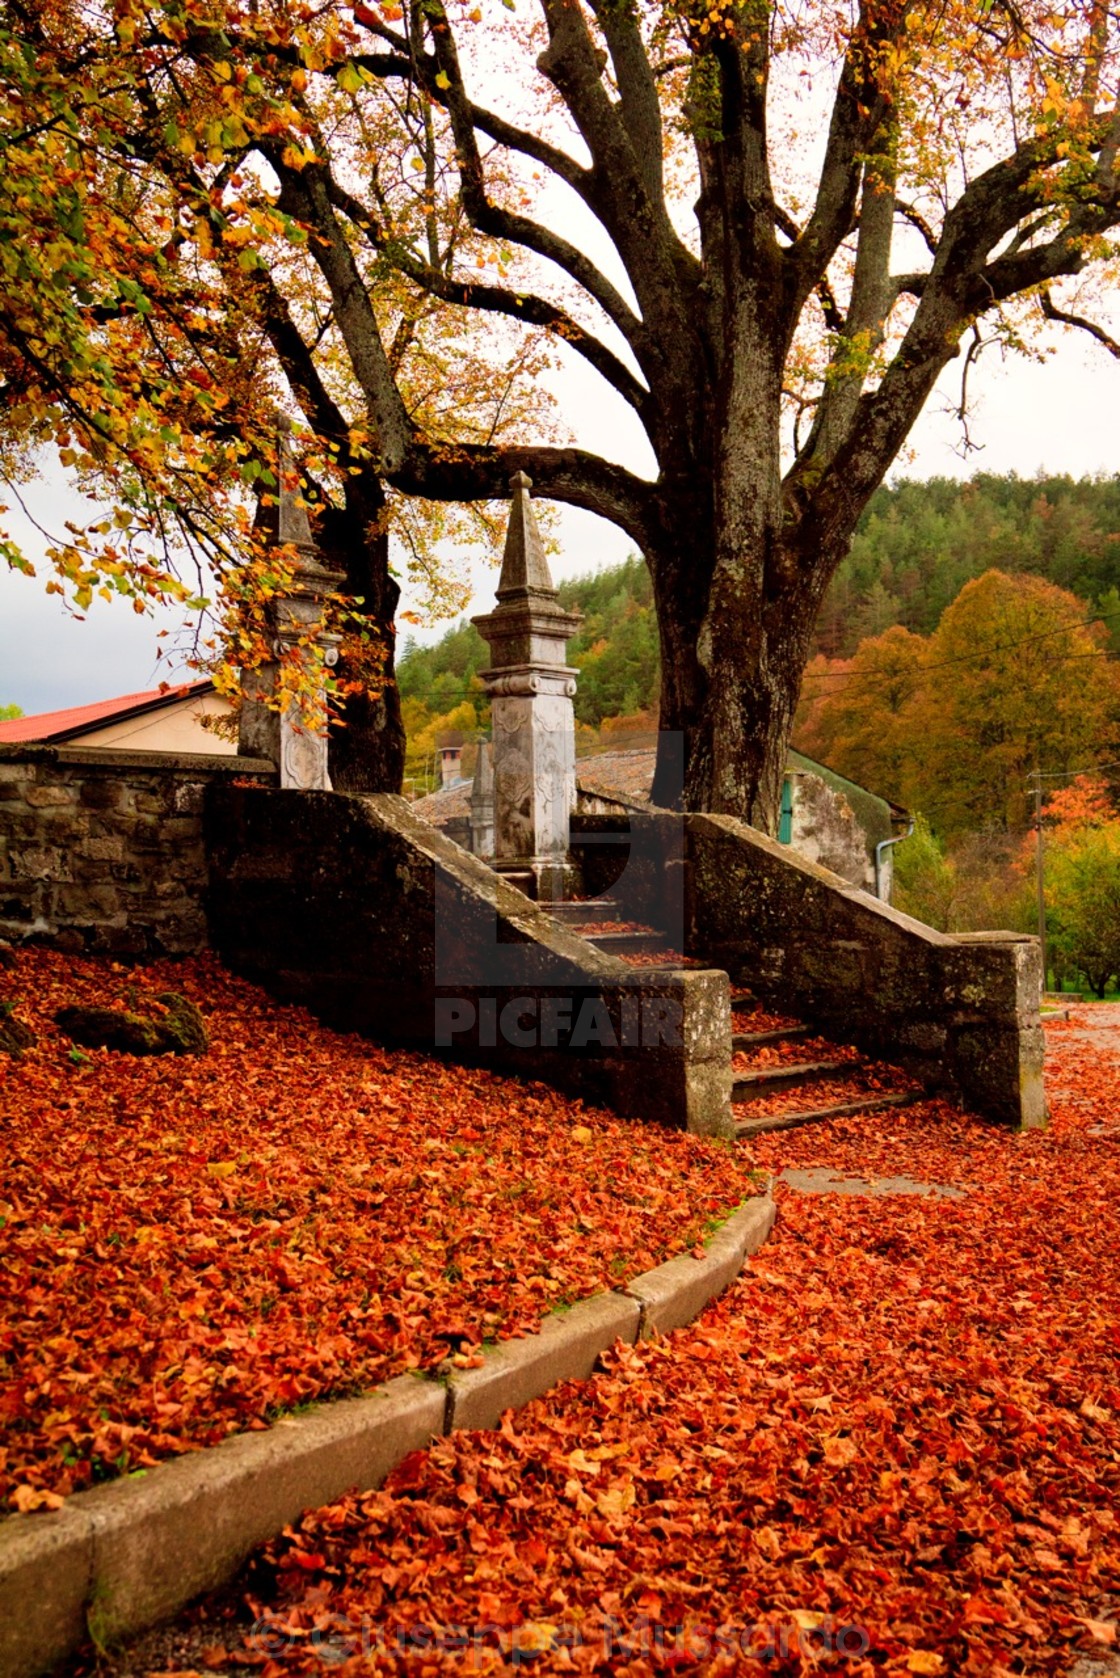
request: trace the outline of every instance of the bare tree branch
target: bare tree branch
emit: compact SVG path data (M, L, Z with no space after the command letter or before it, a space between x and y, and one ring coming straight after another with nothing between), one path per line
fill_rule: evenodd
M619 525L642 548L652 547L655 533L653 486L617 465L575 448L416 444L401 467L388 474L390 483L402 491L441 501L463 501L506 498L512 474L523 471L532 478L535 494L589 510Z
M533 293L454 278L430 264L424 265L397 248L392 251L391 260L409 279L428 294L455 305L498 313L528 324L542 326L564 340L590 363L640 414L650 394L627 366L606 346L562 308ZM376 222L356 199L331 176L327 188L332 201L380 254L390 248Z
M1066 311L1055 305L1048 289L1044 288L1039 292L1039 300L1042 312L1047 319L1075 327L1086 332L1099 342L1115 357L1120 359L1120 343L1097 324L1082 316Z

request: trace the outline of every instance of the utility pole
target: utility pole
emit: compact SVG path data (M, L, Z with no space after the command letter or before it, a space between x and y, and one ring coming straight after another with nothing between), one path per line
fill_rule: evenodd
M1046 915L1044 881L1044 842L1042 812L1042 779L1040 771L1035 771L1030 780L1034 781L1036 834L1036 867L1038 934L1040 943L1042 976L1041 981L1042 993L1046 991L1047 969Z

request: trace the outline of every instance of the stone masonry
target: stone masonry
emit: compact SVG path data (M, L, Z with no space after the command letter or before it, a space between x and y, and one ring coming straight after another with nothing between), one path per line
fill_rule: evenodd
M472 620L489 644L492 667L481 674L491 701L494 791L494 854L497 868L526 870L528 890L544 901L566 895L570 816L575 804L575 739L573 703L578 673L566 663L566 644L578 627L579 617L560 608L530 499L531 480L520 472L511 481L513 496L495 611Z
M28 744L0 746L0 937L16 943L30 939L65 950L137 958L190 952L206 947L205 899L207 876L201 824L205 788L231 779L271 780L271 765L248 759L129 752L77 747Z

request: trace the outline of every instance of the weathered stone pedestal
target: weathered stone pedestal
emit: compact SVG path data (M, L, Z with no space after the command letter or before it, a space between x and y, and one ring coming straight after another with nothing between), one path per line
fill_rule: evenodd
M255 529L274 547L292 547L297 555L290 592L273 600L268 607L268 629L274 658L243 674L243 698L239 721L239 753L268 760L279 766L281 787L329 791L326 695L320 673L336 664L339 637L324 629L325 601L341 582L340 576L323 565L311 533L305 506L299 496L297 476L286 427L278 434L276 495L269 505L259 506ZM303 660L312 678L312 696L283 703L282 675L285 663Z
M510 480L513 496L495 612L472 620L490 646L492 667L482 674L492 708L494 828L494 867L542 902L557 901L567 895L570 881L569 822L575 799L575 745L573 700L577 674L566 662L566 643L577 630L580 618L559 606L530 499L531 481L522 473Z

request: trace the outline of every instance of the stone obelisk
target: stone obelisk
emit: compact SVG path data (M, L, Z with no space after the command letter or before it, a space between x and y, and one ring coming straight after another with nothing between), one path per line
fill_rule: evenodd
M489 741L480 736L477 746L477 757L470 801L471 850L473 854L487 860L494 857L494 777L492 749Z
M274 657L244 674L238 750L243 755L268 759L279 766L281 787L308 790L330 790L325 689L302 705L292 702L278 710L282 658L295 656L308 662L313 672L337 663L338 636L324 630L324 603L343 579L323 564L309 526L306 506L300 497L298 473L292 458L288 424L283 419L278 423L276 493L259 503L254 529L272 547L293 547L296 557L290 591L269 602L267 628ZM321 666L312 648L321 650Z
M575 741L573 699L577 684L576 672L566 663L566 646L581 619L560 607L530 499L531 480L521 472L511 479L512 501L495 611L472 620L489 645L491 668L481 674L492 704L495 868L509 873L542 902L563 898L569 875L569 823L575 799Z

